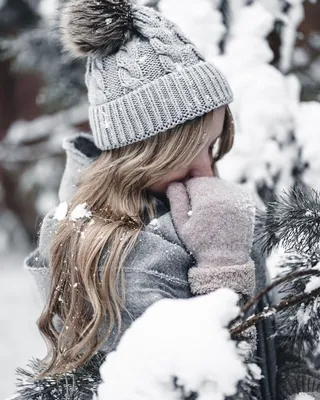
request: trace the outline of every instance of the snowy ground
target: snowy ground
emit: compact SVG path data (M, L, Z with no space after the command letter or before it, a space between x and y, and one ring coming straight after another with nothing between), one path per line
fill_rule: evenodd
M35 322L39 315L41 310L41 301L34 283L32 279L24 269L23 271L22 262L24 255L20 255L4 254L0 253L0 299L1 303L0 308L0 372L1 376L0 395L1 400L5 399L14 392L15 384L15 376L14 371L17 366L24 366L29 358L35 357L42 357L45 353L45 345L37 330Z

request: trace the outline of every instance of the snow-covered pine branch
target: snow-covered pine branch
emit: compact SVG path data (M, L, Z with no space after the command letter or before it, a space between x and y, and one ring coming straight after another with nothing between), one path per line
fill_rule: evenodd
M285 308L276 316L277 330L277 339L280 346L299 350L300 356L305 358L317 368L320 364L320 354L318 349L320 325L319 291L320 285L319 273L320 267L320 193L305 187L293 189L273 203L269 204L265 213L260 216L257 226L256 244L265 255L273 253L273 265L278 271L275 281L291 275L292 279L284 279L283 283L278 289L278 298L283 304L291 303L290 307ZM280 250L280 257L276 257L278 247ZM294 301L300 298L304 301Z

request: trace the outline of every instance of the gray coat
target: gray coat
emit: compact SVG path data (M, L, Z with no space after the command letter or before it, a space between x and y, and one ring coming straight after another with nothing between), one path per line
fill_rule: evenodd
M188 298L192 296L188 280L188 270L195 265L192 256L186 251L177 234L173 225L170 212L166 204L158 200L158 224L148 224L141 233L134 249L130 254L124 265L126 288L126 309L122 315L123 322L121 334L155 301L165 298ZM302 392L320 392L320 381L319 374L315 371L311 371L294 358L286 364L286 357L281 357L283 365L277 365L277 353L274 340L274 330L272 322L268 320L257 325L257 359L264 377L261 381L257 396L265 400L288 399L293 395ZM79 174L99 155L99 150L94 146L91 136L83 134L72 137L64 141L63 146L67 153L66 167L62 180L59 193L60 201L69 201L73 195ZM49 252L51 239L54 232L57 221L53 219L54 209L44 219L41 229L38 248L25 261L25 266L34 277L45 301L48 293L50 283L49 264ZM253 249L252 257L255 262L255 278L256 292L260 291L266 284L267 280L265 263ZM114 334L105 348L111 351L116 347L118 340ZM260 311L269 304L269 299L265 298L258 304L256 312ZM312 393L316 399L320 399L320 394ZM229 281L224 286L232 287ZM237 282L236 286L241 288L241 283ZM247 292L239 294L245 296Z

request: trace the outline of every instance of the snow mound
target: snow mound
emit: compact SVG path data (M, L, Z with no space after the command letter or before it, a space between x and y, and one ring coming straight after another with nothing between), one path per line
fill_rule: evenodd
M109 354L100 371L103 382L99 387L98 396L100 400L164 400L178 400L197 391L199 400L221 400L236 393L237 384L246 377L247 371L235 342L231 340L227 325L240 313L237 305L238 297L231 289L220 289L207 295L189 299L165 299L157 302L147 309L143 315L133 323L123 336L116 351Z

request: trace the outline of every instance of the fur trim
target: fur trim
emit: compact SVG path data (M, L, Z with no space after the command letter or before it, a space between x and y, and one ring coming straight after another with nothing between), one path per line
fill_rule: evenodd
M70 0L64 3L60 12L60 17L61 39L64 49L76 57L85 57L91 55L104 56L116 51L131 37L132 24L131 5L127 0Z

